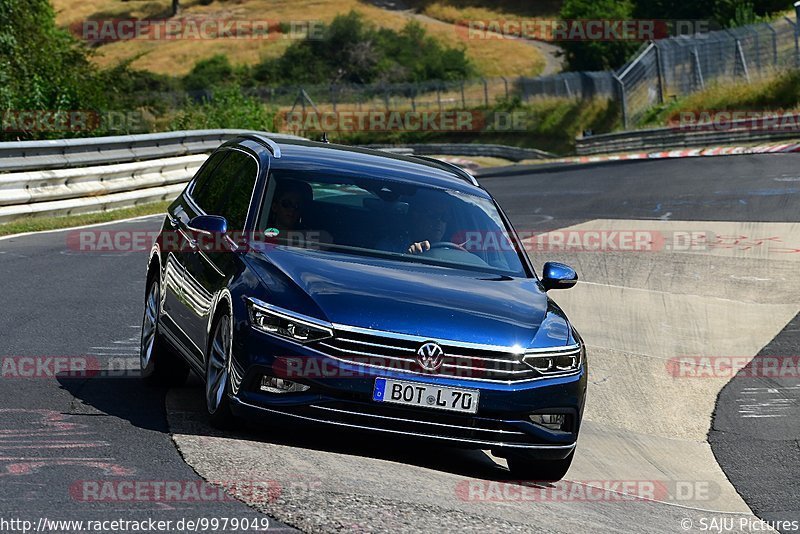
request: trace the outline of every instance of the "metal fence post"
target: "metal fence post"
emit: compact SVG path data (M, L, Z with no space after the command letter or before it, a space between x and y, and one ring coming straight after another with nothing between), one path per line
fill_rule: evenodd
M466 109L465 92L464 82L460 82L460 89L462 105L462 109Z
M618 77L616 73L612 73L613 77L618 85L619 96L619 100L621 104L623 128L628 129L628 124L627 101L625 87L623 81Z
M794 27L795 53L795 64L797 68L800 68L800 0L794 3L796 14Z
M488 87L486 79L482 78L481 78L484 88L484 105L488 107L489 106Z
M747 65L741 44L740 40L736 38L735 45L735 53L738 61L741 65L746 79L749 84L750 78Z
M655 46L655 54L656 64L658 83L658 90L659 104L664 104L664 83L662 71L663 65L661 55L661 51L659 47L657 42L654 42Z
M699 85L700 89L704 89L705 87L704 79L701 66L700 64L699 55L696 47L694 47L692 51L694 71L695 75L695 81L696 85Z
M507 101L509 97L508 81L505 77L501 77L501 78L504 83L505 93L505 97Z

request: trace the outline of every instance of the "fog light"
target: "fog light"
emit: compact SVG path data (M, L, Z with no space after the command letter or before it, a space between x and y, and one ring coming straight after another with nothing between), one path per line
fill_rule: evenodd
M567 417L563 414L531 414L529 417L532 422L554 430L561 430L563 427Z
M309 386L305 385L281 378L264 375L261 380L260 389L262 391L272 393L284 393L303 392L309 390Z

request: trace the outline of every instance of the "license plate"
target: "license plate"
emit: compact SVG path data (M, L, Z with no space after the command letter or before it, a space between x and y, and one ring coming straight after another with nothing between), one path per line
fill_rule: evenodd
M382 378L376 378L373 394L373 401L383 402L475 414L478 408L479 391L436 386L434 385L415 382L408 382Z

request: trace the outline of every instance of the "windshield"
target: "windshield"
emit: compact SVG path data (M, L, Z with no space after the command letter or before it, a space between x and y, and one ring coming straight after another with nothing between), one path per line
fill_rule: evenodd
M360 255L375 256L401 261L423 263L482 271L514 277L526 277L526 272L518 251L509 237L509 232L492 200L462 192L372 178L360 178L278 170L271 173L257 229L271 242L281 245Z

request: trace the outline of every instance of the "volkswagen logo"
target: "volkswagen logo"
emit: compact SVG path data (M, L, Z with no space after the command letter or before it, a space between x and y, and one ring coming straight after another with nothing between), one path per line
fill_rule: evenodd
M444 356L444 352L440 345L434 342L426 342L416 351L418 364L425 370L431 372L437 371L442 365Z

